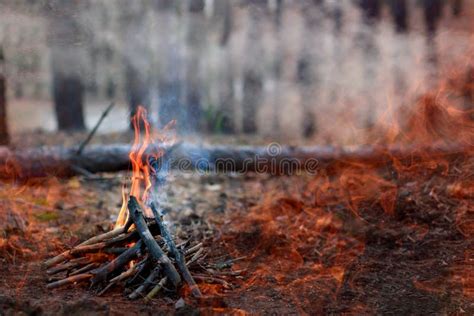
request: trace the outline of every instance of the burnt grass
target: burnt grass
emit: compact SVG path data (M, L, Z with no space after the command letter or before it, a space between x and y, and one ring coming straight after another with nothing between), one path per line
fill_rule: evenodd
M398 203L397 209L398 221L385 222L384 228L375 227L370 229L366 234L366 242L364 252L349 268L345 276L344 284L332 312L345 312L355 302L363 303L376 313L387 314L393 313L400 314L448 314L460 312L461 303L456 301L459 289L452 288L446 289L449 285L445 283L450 275L449 268L455 264L456 260L464 257L464 252L468 246L462 234L457 231L449 217L444 217L444 210L432 206L434 211L431 215L424 218L417 216L406 217L403 213L408 210L414 214L427 209L420 210L410 203ZM409 230L399 229L413 223L418 224L424 223L428 225L428 231L421 240L415 240L409 236L415 234ZM431 283L432 289L421 289L416 286L414 281ZM471 308L467 304L464 310Z
M474 244L472 235L461 232L456 217L461 203L468 203L472 208L472 195L469 203L446 195L448 183L453 182L464 175L443 175L438 172L434 172L419 178L415 184L413 178L403 179L396 179L399 189L393 215L386 216L379 206L368 201L363 204L361 213L370 215L364 218L368 223L368 228L365 234L365 251L349 267L346 271L342 288L334 305L328 309L329 313L349 312L355 303L364 305L377 314L472 314L474 310L473 301L462 295L462 288L452 280L453 275L452 271L455 266L469 274L472 269L465 261L465 252L470 250ZM467 221L472 219L462 218Z
M62 205L57 218L38 221L38 217L30 216L27 232L16 229L3 230L3 240L14 241L15 246L29 248L29 253L12 255L13 247L1 246L2 264L0 271L0 315L69 315L188 314L230 312L240 310L252 313L272 313L417 315L474 314L474 302L472 296L467 295L460 279L473 273L472 259L465 259L474 246L473 234L462 225L472 220L473 195L456 196L449 191L450 185L473 175L472 158L461 157L451 163L449 169L435 168L428 170L421 169L400 173L389 167L379 173L397 187L397 192L392 214L387 214L378 200L369 198L358 203L360 218L355 218L343 202L326 207L329 212L334 212L347 223L358 222L351 228L341 230L341 234L364 241L364 248L346 267L340 284L330 277L313 279L285 287L276 285L305 278L310 271L305 266L318 260L310 248L302 245L300 251L305 262L303 267L288 272L287 279L277 281L270 275L263 276L264 283L248 287L244 285L252 276L252 268L270 259L270 254L255 246L255 240L262 238L262 227L250 221L245 229L234 229L236 217L244 221L249 209L258 208L266 191L279 190L296 200L304 201L309 197L302 197L310 177L274 177L266 175L249 175L238 177L223 175L204 175L178 179L171 183L171 195L178 211L173 219L183 226L202 229L194 236L204 241L209 253L209 262L219 263L224 258L236 257L236 253L249 255L237 267L245 267L247 271L243 278L227 279L235 286L233 290L222 290L221 294L198 301L186 296L186 306L176 309L175 303L181 295L168 293L146 304L141 301L128 301L120 288L98 298L85 284L66 287L51 291L46 289L46 276L40 263L68 245L104 229L103 223L110 222L110 215L118 202L100 198L105 192L114 191L120 202L120 185L115 182L108 184L83 181L76 191L91 194L91 203L84 212L71 210ZM288 244L287 237L276 234L269 247ZM300 208L302 204L291 202L286 207ZM26 186L25 193L37 188ZM66 191L63 203L69 203ZM61 185L72 180L60 180ZM331 258L322 264L330 265ZM330 176L339 176L337 171ZM10 184L3 184L5 190Z

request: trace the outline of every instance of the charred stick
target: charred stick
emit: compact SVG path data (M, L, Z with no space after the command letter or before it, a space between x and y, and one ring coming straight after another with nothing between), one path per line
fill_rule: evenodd
M121 281L133 275L137 270L137 265L134 265L126 271L122 273L116 277L110 280L110 283L116 283Z
M201 255L204 251L204 248L200 248L187 263L188 266L192 265L195 262L199 259Z
M190 239L188 239L184 241L176 245L176 246L178 249L182 249L186 247L190 241Z
M219 270L227 268L231 268L234 263L238 261L243 260L247 258L247 256L243 256L241 257L236 258L225 260L226 261L216 263L212 265L214 268Z
M177 249L170 232L163 221L162 217L154 203L151 203L151 209L155 218L156 222L160 228L161 234L171 253L174 257L177 265L183 277L189 286L193 295L196 297L201 297L202 295L196 283L190 273L187 266L183 255L181 251Z
M247 271L246 269L227 271L217 271L213 269L209 269L209 268L205 271L213 275L222 276L239 276L246 272Z
M143 295L143 294L150 286L154 284L154 280L158 277L160 272L160 268L156 266L156 268L152 270L152 271L143 283L129 295L130 300L131 299L135 299Z
M95 262L93 262L81 268L76 270L71 273L70 272L70 276L72 276L84 273L89 271L97 267L99 264Z
M211 276L195 275L194 274L194 278L201 281L208 283L215 283L223 285L225 288L230 289L232 288L231 284L224 280L216 277Z
M65 263L66 264L59 265L53 268L46 271L46 273L50 275L54 274L67 270L75 268L78 266L85 264L87 264L91 261L90 260L89 258L79 258L79 260L76 260Z
M181 278L170 260L163 251L153 237L144 219L143 214L138 202L134 196L130 196L128 203L129 214L132 219L141 238L145 244L150 253L156 261L162 265L164 273L168 278L175 288L181 283Z
M98 297L102 295L115 284L131 276L136 272L137 268L136 264L135 266L133 266L126 271L121 273L121 274L114 278L110 280L109 284L102 290L98 293Z
M132 242L136 242L139 238L138 232L135 230L133 230L125 234L121 234L105 241L106 246L110 246L116 244L126 244Z
M107 245L103 242L100 242L100 243L89 245L79 246L74 248L70 250L70 254L73 255L81 254L86 253L99 251L103 249Z
M78 246L80 246L89 245L104 241L105 240L115 237L127 232L130 227L132 223L131 219L128 219L125 225L121 227L118 227L110 231L100 235L93 237L88 240L85 241Z
M97 296L101 296L115 284L116 283L109 283L108 285L99 292L98 291Z
M47 283L50 283L55 282L61 280L65 279L64 278L63 276L59 277L61 276L52 276L47 278Z
M147 256L145 259L138 264L137 265L137 270L135 274L131 279L127 280L126 285L128 287L134 285L139 277L147 271L150 267L152 263L151 259Z
M56 288L64 285L71 284L82 281L91 279L94 275L90 273L84 273L86 274L82 274L71 276L65 279L50 283L47 286L47 288L50 289Z
M52 266L62 262L72 257L70 250L68 250L52 258L47 260L45 263L46 268L48 268Z
M145 302L147 302L151 300L161 289L163 287L167 280L167 277L163 277L158 284L149 292L145 298Z
M196 259L195 263L198 265L200 265L202 268L202 262L203 264L204 260L208 255L208 253L204 253L203 255Z
M93 284L95 284L105 280L109 274L121 268L126 264L133 259L137 257L141 249L142 243L140 240L136 244L107 264L91 272L94 275Z
M113 248L108 248L104 249L104 253L110 254L119 255L123 253L129 249L130 248L124 247L117 247Z
M80 247L102 242L103 241L120 235L127 232L130 227L132 223L130 220L122 227L118 227L113 230L97 236L91 238L78 245L76 248L80 248ZM71 250L67 250L57 256L52 258L45 261L45 266L48 268L65 260L71 258L72 254L71 255Z
M203 244L201 241L200 243L199 243L194 246L189 248L185 251L185 255L189 255L197 251L202 248Z

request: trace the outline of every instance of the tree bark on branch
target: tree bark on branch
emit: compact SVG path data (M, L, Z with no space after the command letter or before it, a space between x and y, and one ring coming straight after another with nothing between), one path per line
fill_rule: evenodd
M173 168L183 170L212 170L222 172L256 172L282 174L289 174L298 171L308 171L315 172L337 166L358 163L363 163L374 166L382 166L391 163L395 157L397 160L409 159L413 161L468 154L474 152L474 146L462 144L442 144L425 147L413 145L401 146L372 146L344 147L322 146L298 147L286 146L271 148L263 146L239 146L223 145L203 146L186 143L181 143L168 150L167 158ZM85 148L81 155L77 155L77 148L49 147L15 150L11 150L6 147L0 147L0 178L7 179L21 179L52 176L67 177L80 174L79 169L86 170L91 173L104 172L113 172L130 169L129 164L129 157L130 145L120 144L113 145L96 145ZM157 152L159 148L149 147L149 153Z

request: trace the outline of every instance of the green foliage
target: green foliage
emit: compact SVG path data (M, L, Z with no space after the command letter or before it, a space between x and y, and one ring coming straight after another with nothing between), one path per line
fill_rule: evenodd
M219 109L215 106L211 104L204 109L203 118L205 122L204 122L206 127L209 132L218 133L222 133L223 131L224 116L220 109Z
M53 211L47 211L36 214L35 215L35 216L38 220L46 222L48 221L57 220L59 217L58 213Z

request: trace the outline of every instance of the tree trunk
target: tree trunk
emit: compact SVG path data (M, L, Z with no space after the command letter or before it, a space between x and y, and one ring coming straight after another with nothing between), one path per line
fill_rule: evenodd
M4 60L3 51L0 46L0 145L5 145L9 144L9 137L7 119L7 89L6 78L4 68Z
M75 17L78 9L77 5L72 1L65 1L54 7L50 15L49 27L51 54L51 64L53 83L53 97L57 121L58 129L68 131L85 129L83 109L84 95L84 86L82 80L82 72L85 65L85 50L82 41L82 33L78 22Z
M376 23L380 18L382 9L382 0L360 0L359 5L361 9L362 10L364 23L365 23L369 25Z
M204 90L203 79L201 74L204 55L203 53L206 46L207 29L206 20L204 14L205 0L191 0L188 5L188 18L187 41L186 76L186 130L191 132L200 130L202 118L202 95Z
M58 127L59 130L70 131L85 129L83 111L83 102L84 88L81 80L78 76L70 75L66 75L55 71L53 74L53 89L55 109Z
M344 97L340 95L341 88L341 80L338 79L344 77L344 67L345 55L346 49L344 49L344 45L340 38L342 29L343 28L344 14L343 8L340 2L336 1L329 7L331 19L332 51L331 53L334 72L333 74L338 78L331 86L330 90L329 99L329 104L336 104L340 102L338 98Z
M148 85L144 79L144 75L139 72L132 64L130 61L125 61L125 77L126 93L130 111L130 119L135 115L139 105L146 107L149 107L150 104L148 92ZM134 129L133 125L130 120L129 128Z
M236 131L235 122L235 104L234 81L234 64L232 56L232 49L230 41L233 25L233 16L232 3L228 0L215 2L215 15L217 19L221 19L219 25L220 23L222 29L220 39L220 59L221 63L219 69L219 81L217 82L218 88L219 111L221 116L221 132L228 134L232 134Z
M275 45L274 46L274 57L272 71L274 83L273 96L273 106L272 129L276 137L280 136L281 129L280 125L281 105L283 92L282 83L283 61L285 53L285 45L282 36L282 22L284 6L283 4L283 0L277 0L275 4L273 20L274 36Z
M440 19L442 15L444 2L443 0L422 0L422 4L423 8L426 30L429 36L434 36L436 32L438 25Z
M149 79L149 68L151 64L151 59L148 53L149 49L147 42L142 39L149 34L144 34L146 29L145 24L145 17L146 9L140 1L133 1L121 17L121 24L122 44L124 48L123 53L123 60L125 79L125 92L129 108L130 118L129 128L133 130L133 125L130 120L136 113L138 106L150 107Z
M321 62L320 53L318 50L322 47L320 40L321 36L317 34L321 29L322 15L321 17L322 6L321 1L305 1L301 7L301 12L304 22L304 27L302 39L303 41L300 54L297 63L296 78L299 85L300 95L300 101L303 113L302 120L302 134L304 138L310 138L317 133L317 127L316 118L314 112L314 108L318 101L319 93L320 74L318 68Z
M266 9L266 1L256 1L248 4L247 9L249 17L245 54L245 62L243 74L243 98L242 102L243 122L242 129L244 133L252 134L257 132L257 111L263 100L263 63L262 59L264 54L264 48L261 40L262 32L262 11Z
M461 15L463 8L463 0L451 0L451 9L453 16L458 17Z
M395 26L395 28L396 32L401 33L406 33L408 30L408 9L407 0L390 0L389 5L390 3L390 10Z
M425 26L426 30L425 53L424 57L425 61L426 78L425 81L428 90L436 87L439 79L439 64L438 47L436 39L436 33L439 21L442 15L444 0L422 0L421 3L424 15Z
M377 31L377 23L380 17L382 2L379 0L362 0L360 6L362 13L362 19L359 32L359 42L361 46L362 54L362 62L364 75L363 98L365 101L365 116L363 124L363 128L369 129L372 128L375 122L374 109L376 106L376 101L374 95L374 88L377 83L377 73L379 69L379 50L376 39Z
M159 69L158 70L158 94L159 104L158 119L161 126L165 125L172 120L177 120L177 128L182 131L186 129L186 113L182 98L184 92L182 76L182 49L179 36L181 24L176 10L177 2L169 0L156 0L157 20L157 28L158 38L157 45Z

